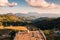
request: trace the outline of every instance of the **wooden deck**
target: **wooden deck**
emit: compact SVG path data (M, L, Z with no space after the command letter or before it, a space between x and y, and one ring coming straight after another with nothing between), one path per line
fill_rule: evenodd
M45 40L45 39L42 34L39 33L39 31L30 31L29 33L25 32L18 32L15 37L14 40Z

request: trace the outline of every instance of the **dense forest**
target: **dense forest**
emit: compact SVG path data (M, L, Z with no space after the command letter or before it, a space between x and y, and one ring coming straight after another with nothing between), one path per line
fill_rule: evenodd
M58 18L50 18L44 19L40 21L40 18L33 21L33 24L37 27L43 30L52 29L56 28L60 29L60 17Z

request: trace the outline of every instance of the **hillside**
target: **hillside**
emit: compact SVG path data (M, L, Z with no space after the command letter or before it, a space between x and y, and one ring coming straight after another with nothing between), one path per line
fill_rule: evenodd
M60 17L56 18L39 18L32 21L33 24L37 27L43 30L47 30L56 28L59 29L60 29Z
M23 21L23 20L13 14L2 14L4 15L0 15L0 22L8 21L8 22L12 21L16 22L14 21Z

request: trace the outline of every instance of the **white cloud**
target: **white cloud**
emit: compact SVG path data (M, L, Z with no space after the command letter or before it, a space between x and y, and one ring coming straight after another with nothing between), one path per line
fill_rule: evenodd
M47 2L44 0L26 0L26 2L30 5L34 7L45 8L55 8L60 7L60 6L54 3L51 3L51 4Z
M17 3L9 3L8 0L0 0L0 7L3 6L7 6L12 7L17 5Z

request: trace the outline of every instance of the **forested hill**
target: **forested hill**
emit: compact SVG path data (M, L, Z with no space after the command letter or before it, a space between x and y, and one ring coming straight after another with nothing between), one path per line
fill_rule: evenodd
M37 27L43 30L49 29L53 29L56 28L60 29L60 17L58 18L45 18L47 19L43 18L39 18L37 19L32 21L33 24Z
M48 17L42 17L35 19L34 20L29 17L21 17L21 16L19 17L13 14L10 14L8 13L8 14L0 14L0 26L2 24L2 22L22 22L25 23L26 25L30 25L31 24L37 27L36 27L41 29L44 30L44 29L53 29L53 28L58 28L59 29L60 28L60 17L57 18L48 18ZM27 22L27 23L24 22ZM27 24L28 23L28 24ZM33 28L34 28L34 27Z
M3 14L1 15L0 16L0 22L1 22L5 21L3 22L7 21L10 22L11 21L15 21L13 22L18 21L23 21L23 20L13 14Z

